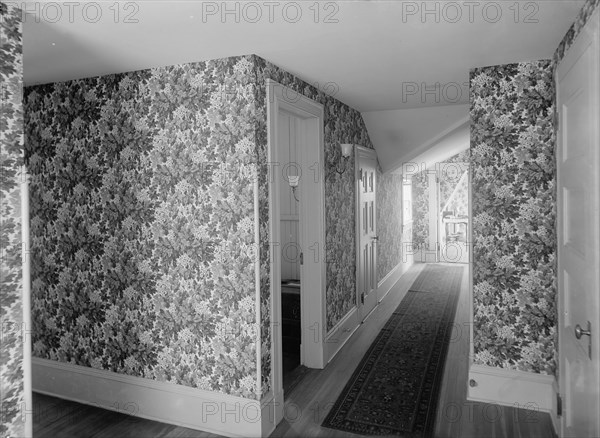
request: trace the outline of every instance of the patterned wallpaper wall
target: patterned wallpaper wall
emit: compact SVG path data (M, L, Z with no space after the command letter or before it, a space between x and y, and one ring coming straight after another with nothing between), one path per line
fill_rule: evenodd
M559 44L553 56L553 62L555 66L564 56L581 30L598 7L600 4L600 0L586 0L583 6L575 20Z
M507 251L478 259L476 246L474 273L475 343L476 363L548 374L556 374L557 359L556 306L556 279L555 262L556 238L554 229L555 213L554 145L558 118L553 78L556 67L593 13L597 10L600 0L587 0L577 17L557 48L551 62L526 63L476 69L471 72L472 151L480 168L479 177L473 176L474 209L476 204L475 197L484 202L478 224L474 225L474 240L480 252L499 243L506 245ZM500 202L507 203L513 209L519 207L512 221L516 228L508 230L506 220L509 216L493 218ZM483 181L489 175L504 174L496 190L498 199L494 205L491 184ZM499 313L504 323L499 325L490 323L491 316ZM511 273L507 281L501 281L497 274L499 270ZM516 186L522 189L526 182L530 189L517 191L513 196L507 193ZM493 227L502 231L497 242L493 235ZM514 181L506 180L507 171L515 173ZM496 151L491 147L499 140L503 147ZM495 109L492 116L484 116L484 110ZM506 151L510 151L517 156L510 160ZM515 336L527 329L527 335ZM516 113L520 107L524 110L522 114ZM479 123L473 125L474 115ZM511 257L511 251L519 252Z
M21 415L21 404L24 400L23 347L22 327L23 319L23 297L21 215L21 190L23 155L22 86L22 35L21 10L0 2L0 40L1 44L0 69L0 253L0 416L0 437L25 437L25 424Z
M268 199L267 162L265 79L271 78L325 105L325 160L334 163L339 155L339 142L350 142L372 148L361 114L257 56L246 56L31 87L26 92L27 161L32 175L32 227L34 251L34 354L40 357L252 398L270 389L271 360ZM355 305L354 184L352 171L339 176L336 172L326 178L327 331ZM254 342L254 264L255 248L260 255L262 386L256 389L256 346ZM259 216L255 225L253 183L257 179ZM254 247L254 225L259 227L260 242Z
M402 227L402 183L403 179L402 175L389 173L386 174L378 173L377 190L377 233L379 237L377 245L378 281L380 281L396 266L402 261L402 246L403 242Z
M325 178L326 274L326 305L327 325L325 331L329 331L355 304L355 190L353 172L348 171L341 175L334 172ZM335 165L340 156L339 143L351 143L373 149L361 114L318 88L305 82L258 56L251 56L255 65L256 87L256 143L259 162L267 162L266 79L271 79L323 105L324 116L325 168ZM261 260L261 296L262 364L263 392L267 391L270 385L268 381L271 371L270 317L269 258ZM268 242L268 188L266 184L266 168L261 168L259 196L261 229L261 243ZM348 164L349 169L354 169L354 157L350 157Z
M242 57L160 68L26 88L25 103L26 158L31 178L32 287L33 303L33 353L38 357L251 398L257 396L254 257L254 205L253 182L255 177L254 98L251 61Z
M552 375L555 369L556 333L556 293L555 178L553 113L554 88L551 61L537 61L472 69L470 76L473 227L474 343L475 363Z
M429 236L429 219L428 215L429 209L429 184L427 171L422 171L413 175L411 181L413 217L412 232L412 240L414 248L420 248L428 242Z

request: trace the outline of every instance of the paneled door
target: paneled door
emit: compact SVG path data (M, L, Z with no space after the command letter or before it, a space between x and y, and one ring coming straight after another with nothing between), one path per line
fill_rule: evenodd
M599 332L600 320L599 302L600 288L600 148L600 73L599 14L597 10L594 15L576 39L557 69L557 90L559 122L557 160L558 235L559 339L559 387L562 400L561 437L600 437L600 351Z
M358 307L361 320L365 319L377 304L377 243L376 204L377 160L375 151L361 147L356 147L356 162L357 180L356 185L357 207L357 293Z

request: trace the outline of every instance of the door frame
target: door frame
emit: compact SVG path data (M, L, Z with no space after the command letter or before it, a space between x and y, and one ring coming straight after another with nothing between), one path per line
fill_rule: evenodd
M359 238L360 236L360 201L359 203L361 181L359 178L359 162L361 157L373 158L376 164L375 177L375 190L377 190L377 168L379 164L376 151L359 145L355 145L355 164L354 168L355 190L355 261L356 265L355 276L355 282L356 286L355 290L356 308L357 308L360 322L365 320L371 312L365 316L363 313L363 307L360 296L359 279L360 253L361 251ZM379 302L377 275L377 256L378 246L376 246L374 251L375 279L374 292L376 295L376 307ZM375 226L375 231L377 236L377 204L375 204L374 220ZM377 241L376 245L380 244Z
M563 178L560 163L561 156L564 146L562 139L564 128L560 110L560 82L583 52L582 39L587 33L590 43L600 48L600 9L596 9L583 29L556 68L554 78L555 82L556 98L557 123L558 127L556 135L556 163L557 214L556 221L557 243L557 272L558 350L558 359L559 373L557 377L559 394L564 398L565 384L565 371L563 366L565 351L564 343L568 342L568 337L565 333L566 328L564 303L565 295L561 251L565 236L564 227L566 220L563 202L562 185ZM600 56L597 49L590 52L594 55L593 64L593 70L592 93L596 102L600 102L600 86L598 82L600 75ZM600 112L597 104L594 109L595 114L591 118L595 124L593 130L596 144L600 143ZM592 326L593 349L597 351L600 346L598 342L598 330L600 326L600 317L596 317ZM594 160L596 164L590 167L596 172L593 178L596 185L600 179L600 154L596 149ZM561 437L567 433L566 417L564 413L559 418L557 434ZM600 207L600 199L593 199L591 208L597 212ZM600 431L600 419L596 418L596 429ZM594 251L600 252L600 247L595 245ZM562 410L570 408L564 402ZM600 236L600 224L594 224L598 227L597 231ZM596 364L596 373L600 365ZM595 29L591 27L595 21ZM591 275L599 275L597 271ZM596 268L600 271L600 265ZM591 293L599 293L597 290Z
M271 373L275 406L275 424L279 423L283 417L283 407L281 305L281 249L277 244L280 238L280 194L281 190L279 178L275 178L273 172L282 171L279 166L278 137L278 122L280 109L300 117L304 121L300 136L301 145L299 149L301 160L300 167L305 177L300 178L298 189L300 201L299 216L300 246L304 254L304 263L301 269L301 327L303 340L312 339L301 344L301 356L304 366L322 369L325 365L324 343L326 316L325 212L324 157L324 106L273 80L266 79L267 99L267 120L269 209L270 247L270 276L272 345L271 343L272 363ZM311 200L303 203L302 198Z

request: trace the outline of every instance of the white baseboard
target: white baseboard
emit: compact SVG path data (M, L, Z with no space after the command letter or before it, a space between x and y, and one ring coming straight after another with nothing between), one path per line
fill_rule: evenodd
M379 303L381 302L392 288L398 281L402 275L406 272L411 265L412 261L408 262L401 262L396 265L378 284L377 294Z
M277 395L275 395L270 391L263 399L261 403L261 418L262 436L268 437L275 429L277 425L277 418L283 418L284 400L282 391Z
M468 386L468 400L527 409L536 409L556 415L556 385L554 376L526 372L472 364L469 371ZM471 386L472 382L476 386Z
M32 358L33 391L148 419L232 437L255 437L266 436L274 429L273 400L267 397L261 402L255 400L168 383L70 364L37 358Z
M356 305L330 330L325 339L325 351L326 363L330 362L333 358L341 349L347 341L354 333L360 325L360 317ZM402 276L408 269L412 263L412 259L410 262L401 262L394 267L378 284L377 294L378 296L378 306L387 297L389 292Z
M325 351L325 363L329 363L339 351L360 325L358 310L356 306L354 306L330 331L325 338L325 343L324 347Z

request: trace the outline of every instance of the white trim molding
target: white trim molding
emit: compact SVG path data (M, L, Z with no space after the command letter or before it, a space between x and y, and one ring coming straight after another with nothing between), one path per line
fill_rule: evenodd
M328 333L325 339L325 352L328 364L330 362L361 325L360 317L357 306L354 306ZM374 310L383 302L387 302L391 297L389 293L412 264L408 262L399 262L378 284L378 288L377 292L378 300Z
M21 213L22 265L22 326L26 328L32 327L31 322L31 260L30 221L29 184L30 178L25 166L22 166L20 174L21 180L20 195L21 193ZM33 437L33 420L30 415L26 415L28 410L27 407L33 407L32 392L31 363L32 354L31 347L31 341L26 338L30 331L26 331L22 340L23 348L22 370L23 374L23 403L25 407L25 412L21 411L22 419L24 423L24 437Z
M476 364L472 364L469 371L468 384L468 400L534 410L556 414L556 384L554 376L499 368Z
M354 306L328 333L324 341L325 353L327 361L325 362L329 363L341 349L354 333L360 325L358 310L356 306Z
M401 277L408 269L413 263L408 261L407 262L401 261L379 282L377 288L378 303L381 303L395 284L398 282ZM406 257L403 253L402 258Z
M282 170L273 166L279 165L278 138L278 119L280 111L288 112L301 119L302 128L299 137L300 164L306 175L314 175L314 178L301 178L298 187L300 192L299 231L304 263L301 272L301 324L303 340L314 336L314 342L302 342L301 347L301 363L309 368L323 369L326 363L325 353L326 301L325 223L324 144L324 106L270 79L266 79L268 162L274 165L269 167L269 225L271 240L270 244L271 340L271 376L273 397L270 402L274 408L274 426L283 419L282 332L281 299L281 248L279 247L281 210L280 202L280 179L274 176L273 172ZM315 326L318 333L314 334Z
M272 397L266 397L262 402L225 394L132 376L34 357L32 361L32 369L33 391L139 417L231 437L256 437L265 436L274 429L274 421Z

